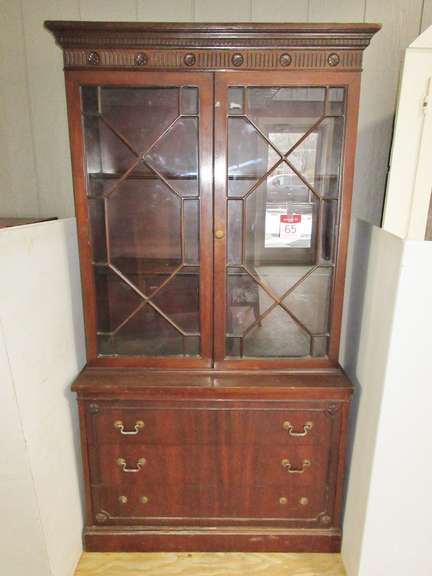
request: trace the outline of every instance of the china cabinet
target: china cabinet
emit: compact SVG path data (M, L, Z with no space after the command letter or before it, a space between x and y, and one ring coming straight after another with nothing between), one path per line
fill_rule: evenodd
M85 538L87 550L222 550L337 551L340 545L340 518L348 405L352 387L338 363L338 355L355 146L362 53L379 26L369 24L211 24L47 22L59 45L63 47L87 343L87 365L74 384L79 404L87 519Z

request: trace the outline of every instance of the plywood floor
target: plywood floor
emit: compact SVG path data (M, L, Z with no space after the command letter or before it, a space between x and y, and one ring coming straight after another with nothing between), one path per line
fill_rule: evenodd
M271 553L84 553L79 563L75 576L241 576L345 576L345 571L339 554L293 554Z

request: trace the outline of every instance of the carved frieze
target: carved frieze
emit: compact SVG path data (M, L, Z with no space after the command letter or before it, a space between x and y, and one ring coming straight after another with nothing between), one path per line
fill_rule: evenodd
M148 50L144 53L123 49L100 49L96 52L91 50L71 49L64 50L64 65L66 69L89 67L111 68L186 69L210 70L237 69L255 70L294 69L332 69L355 70L361 69L362 51L346 51L338 53L331 51L295 51L285 52L270 50L231 51L213 50L186 51L174 50Z

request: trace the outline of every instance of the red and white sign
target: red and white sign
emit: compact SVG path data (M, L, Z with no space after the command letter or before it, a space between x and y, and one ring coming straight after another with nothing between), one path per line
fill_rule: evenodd
M296 241L300 239L301 235L301 230L302 214L288 214L286 215L280 215L280 230L279 232L280 238L284 240L289 244Z

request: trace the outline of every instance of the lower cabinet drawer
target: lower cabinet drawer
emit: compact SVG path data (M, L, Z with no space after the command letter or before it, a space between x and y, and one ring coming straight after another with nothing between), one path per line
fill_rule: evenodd
M318 490L310 488L242 486L223 487L212 485L187 485L179 486L172 484L152 484L119 489L103 487L93 488L93 495L95 515L94 520L96 524L146 524L155 519L181 519L188 525L188 520L212 518L227 519L269 519L273 518L297 521L316 521L325 509L325 491L323 486Z
M314 407L302 409L287 407L283 409L229 408L231 407L211 408L187 407L183 408L154 408L146 406L135 407L100 403L97 413L88 413L89 443L94 444L110 443L123 445L134 444L162 445L195 444L205 445L214 444L282 444L303 445L327 443L330 433L331 421L324 408Z
M131 445L121 446L108 444L97 447L90 447L91 484L125 488L144 485L147 483L176 485L181 486L189 484L199 485L242 486L300 486L317 487L327 480L329 461L329 448L325 446L257 446L253 445L167 446Z

